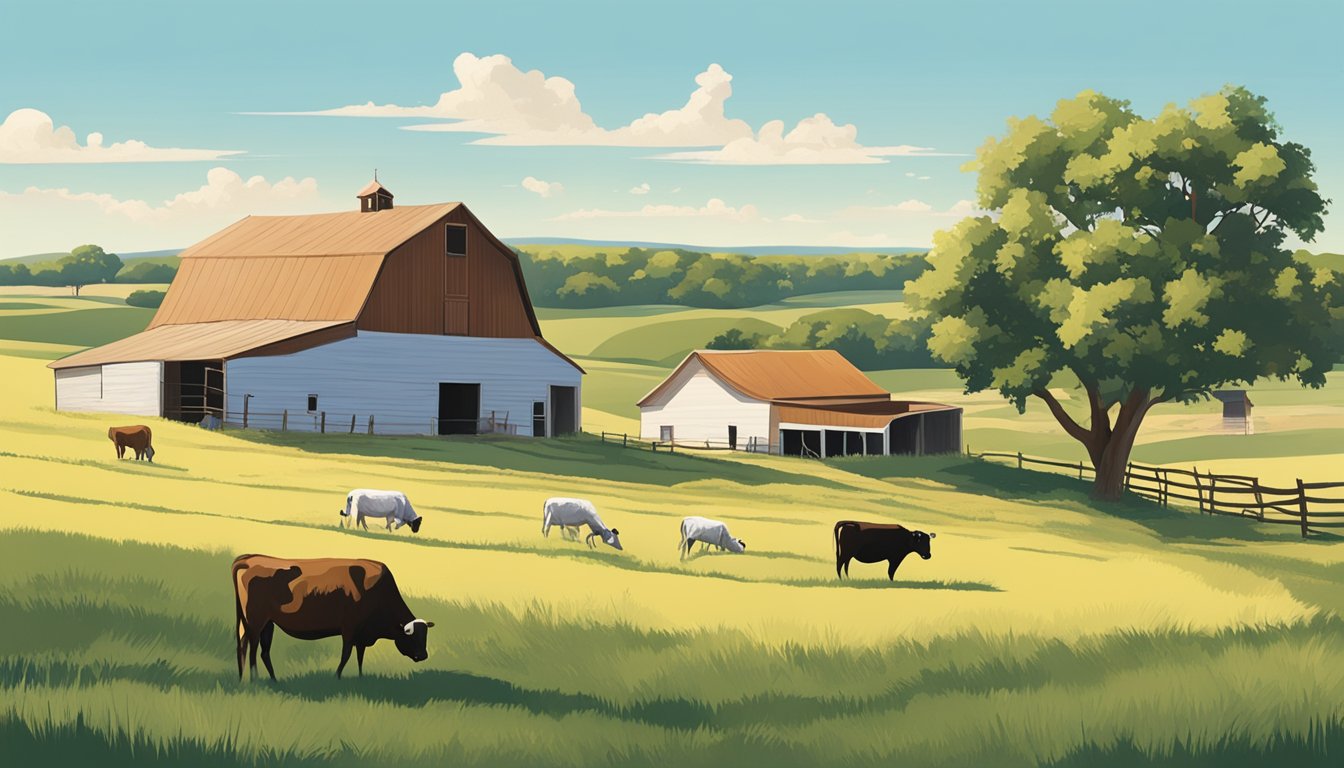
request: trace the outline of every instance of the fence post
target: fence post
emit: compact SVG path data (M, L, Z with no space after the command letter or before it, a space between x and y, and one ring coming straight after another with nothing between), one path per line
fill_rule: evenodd
M1080 481L1084 479L1084 465L1082 459L1079 462L1079 471L1078 478Z
M249 403L250 397L243 397L243 408L242 425L243 429L248 429L249 413Z
M287 409L282 410L282 432L287 430Z
M1301 522L1301 534L1303 539L1308 539L1308 503L1303 481L1299 477L1297 480L1297 486L1299 498L1299 507Z
M1217 477L1211 472L1207 474L1210 482L1208 502L1210 515L1217 513L1216 492Z
M1257 504L1256 514L1259 520L1263 521L1264 517L1264 509L1261 488L1258 477L1254 479L1253 484L1254 493Z
M1129 493L1131 485L1131 475L1133 471L1133 466L1132 462L1127 463L1124 481L1124 491Z
M320 416L320 432L325 435L325 429L326 415L325 411L321 411Z
M623 447L627 447L628 441L628 435L629 434L623 433L622 437L623 437L622 445Z
M1019 470L1023 468L1023 458L1022 454L1019 450L1017 453L1017 467Z
M368 421L367 431L369 435L374 435L374 415L370 414Z
M435 422L435 418L431 417L429 423L430 425L428 434L432 436L436 434Z
M354 432L356 421L356 415L352 414L349 432L351 434L355 433Z
M1169 498L1168 471L1164 469L1160 471L1160 503L1165 508L1169 506Z
M1195 485L1196 487L1199 512L1204 514L1204 498L1202 486L1199 473L1196 466L1193 471Z

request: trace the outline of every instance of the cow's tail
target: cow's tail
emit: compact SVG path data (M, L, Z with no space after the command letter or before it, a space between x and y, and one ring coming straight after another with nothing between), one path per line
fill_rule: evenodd
M837 563L841 556L840 533L841 529L850 521L839 521L835 524L834 531L834 535Z
M232 565L232 579L235 592L236 620L236 628L240 645L245 635L247 630L242 601L246 590L241 578L248 565L244 561L253 555L242 555L235 559Z
M551 510L548 503L543 502L543 518L541 531L544 536L548 536L549 530L551 526Z

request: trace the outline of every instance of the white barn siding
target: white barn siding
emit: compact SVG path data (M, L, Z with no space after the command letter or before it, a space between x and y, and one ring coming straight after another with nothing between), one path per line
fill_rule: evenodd
M659 440L661 426L673 426L676 442L710 441L722 445L728 441L728 426L737 426L737 447L745 448L753 443L769 444L770 404L749 397L735 390L707 371L698 360L692 360L676 377L668 388L653 402L641 408L641 439Z
M158 416L161 412L161 362L133 362L55 370L56 392L56 408L63 411L119 413L150 416Z
M581 397L581 374L577 369L533 339L448 336L360 331L357 336L288 355L247 357L226 361L226 376L231 424L241 421L242 397L250 393L250 425L278 429L278 414L288 409L288 429L317 429L318 417L307 413L307 395L318 394L318 409L327 413L327 431L349 431L351 414L356 415L356 432L366 431L368 416L374 414L376 434L426 434L438 413L439 383L480 383L480 416L487 419L494 410L498 419L518 425L517 435L532 436L533 402L546 401L548 424L552 414L550 386L572 386ZM576 403L576 422L581 418L581 410Z

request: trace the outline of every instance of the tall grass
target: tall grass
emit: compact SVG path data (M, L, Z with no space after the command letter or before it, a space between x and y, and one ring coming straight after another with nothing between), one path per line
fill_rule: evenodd
M336 643L276 638L274 657L280 682L237 682L233 645L233 597L227 576L230 554L31 531L4 533L0 602L0 741L11 755L130 764L173 762L204 764L593 765L890 765L1187 764L1195 758L1219 765L1249 765L1280 758L1324 766L1344 744L1344 621L1333 617L1216 632L1129 632L1065 641L1035 634L1026 626L1009 635L955 634L929 642L859 648L838 642L778 643L737 630L664 631L623 622L564 617L538 603L518 610L467 601L412 599L417 614L434 618L429 661L416 666L382 643L370 650L364 678L335 679Z

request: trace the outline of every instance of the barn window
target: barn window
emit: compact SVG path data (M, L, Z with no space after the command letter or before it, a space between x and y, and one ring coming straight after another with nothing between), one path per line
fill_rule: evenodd
M445 228L445 234L446 254L452 256L463 256L467 254L467 235L465 226L449 224Z
M664 425L660 427L660 440L663 442L672 442L674 439L674 426Z
M307 397L307 411L310 413L315 413L318 409L318 394L309 394Z
M546 403L543 401L537 401L533 403L533 435L537 437L546 437Z

